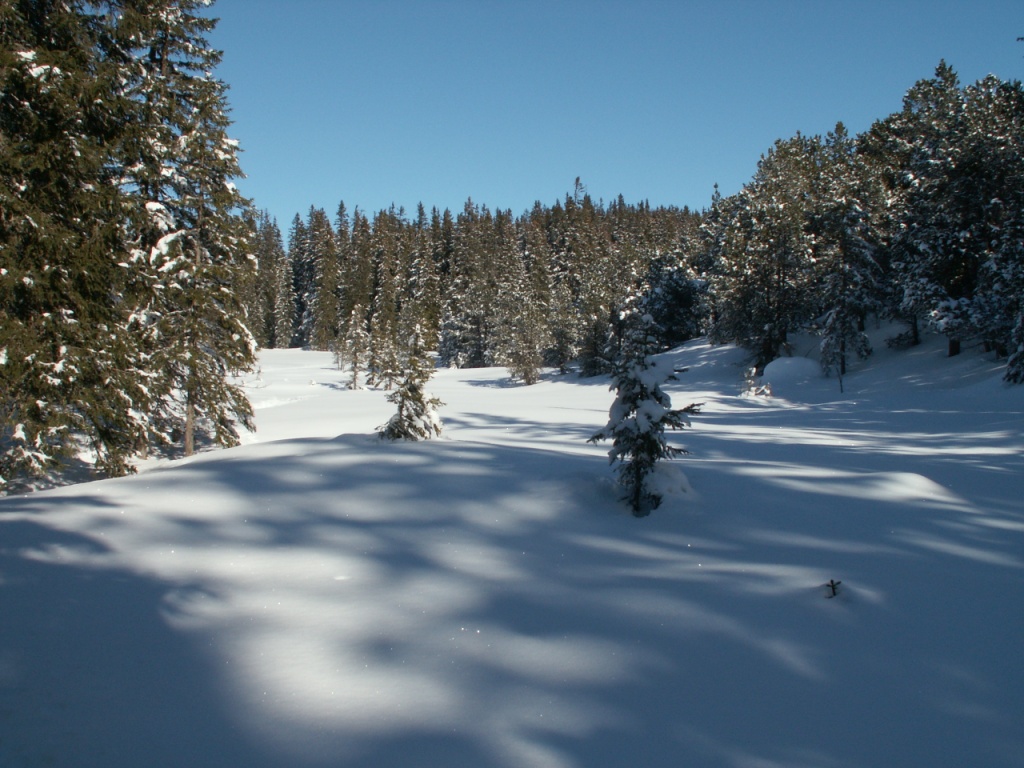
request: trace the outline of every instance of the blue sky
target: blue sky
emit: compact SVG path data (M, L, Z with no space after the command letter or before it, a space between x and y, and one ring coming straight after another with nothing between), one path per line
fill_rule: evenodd
M741 1L551 0L217 0L212 13L221 20L210 41L225 52L218 76L229 84L234 136L242 142L243 192L276 217L285 234L293 216L321 206L333 217L339 201L371 213L394 204L413 212L417 203L460 211L466 199L521 214L537 200L549 205L565 196L578 176L595 199L649 200L652 205L707 207L716 181L725 195L735 193L753 175L758 159L778 138L827 132L840 120L855 134L900 107L904 92L945 58L967 83L992 72L1006 80L1024 79L1024 3L977 0L970 2Z

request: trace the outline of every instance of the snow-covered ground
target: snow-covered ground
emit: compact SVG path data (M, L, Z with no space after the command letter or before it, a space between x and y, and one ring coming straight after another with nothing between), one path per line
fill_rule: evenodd
M634 519L618 501L603 447L585 442L608 418L608 380L549 376L534 387L513 386L503 370L439 370L427 390L443 399L444 439L416 444L382 444L372 433L392 412L381 391L348 391L326 353L264 351L261 374L248 380L260 430L240 448L146 466L141 475L0 499L0 767L281 766L552 766L725 766L734 768L1024 765L1024 390L1002 385L1000 367L974 350L948 360L938 340L908 352L879 351L839 383L786 363L768 370L774 397L744 396L742 353L695 342L667 356L685 372L668 389L677 408L695 400L706 406L677 441L693 453L676 463L688 479L647 519Z

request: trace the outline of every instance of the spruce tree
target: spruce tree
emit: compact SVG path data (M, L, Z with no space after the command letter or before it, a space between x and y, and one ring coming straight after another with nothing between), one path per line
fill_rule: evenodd
M611 439L613 443L608 455L611 463L618 463L618 478L634 516L644 517L661 504L662 496L652 480L657 462L687 453L684 449L667 444L665 429L681 429L690 425L689 416L699 413L700 404L691 404L681 409L671 409L671 399L661 387L667 381L674 380L674 375L652 356L656 348L656 338L653 320L650 315L633 312L625 320L627 326L621 357L615 367L612 387L616 392L607 425L587 440L593 442Z
M709 222L717 231L707 233L717 257L711 291L713 322L710 332L713 339L738 343L754 353L759 368L776 358L786 347L789 334L813 319L817 304L815 290L817 281L812 254L812 239L806 225L813 198L811 184L816 175L820 154L820 140L798 135L790 140L777 142L761 160L754 178L742 191L726 200L717 200Z
M344 365L349 365L350 375L349 388L353 390L361 389L360 376L364 371L369 355L369 334L366 328L365 312L361 305L355 305L346 323L344 339L338 344L336 355L336 362L341 369Z
M338 334L340 276L340 266L335 233L326 214L323 209L311 209L307 224L307 258L311 264L312 274L312 283L306 297L306 315L303 319L303 326L306 330L307 342L310 349L322 351L332 349Z
M280 234L278 230L277 235L277 244L274 249L276 257L271 278L273 282L273 301L272 316L273 320L272 347L281 349L290 347L295 333L296 320L295 316L296 306L294 291L294 279L291 261L280 240Z
M441 435L442 425L436 409L444 404L436 397L428 397L423 389L433 373L434 365L424 347L421 329L416 327L410 340L404 366L405 370L400 385L386 399L397 406L397 410L390 420L378 430L381 439L414 441L430 439Z
M288 245L288 257L291 265L292 279L292 293L295 303L295 329L290 346L305 347L308 343L309 300L314 290L314 273L309 255L308 230L301 216L296 214L293 219L289 232Z
M132 76L118 47L104 3L9 1L0 4L0 484L18 475L40 473L78 450L80 437L95 451L97 467L115 475L131 470L128 460L147 432L151 402L146 380L149 364L130 328L134 289L126 213L132 206L119 182L119 155L135 113L125 86Z
M218 445L237 444L237 426L253 429L251 406L234 375L253 369L256 343L246 324L244 310L235 289L252 254L244 215L250 204L237 192L232 180L241 176L237 142L228 136L226 86L212 74L222 56L206 42L217 21L202 14L210 4L201 0L124 0L118 34L132 50L136 73L129 90L138 106L138 122L124 158L125 185L133 191L145 216L139 218L135 262L151 291L136 313L139 330L149 345L153 375L150 386L158 400L153 421L160 437L181 439L186 456L194 451L197 430L207 431Z
M374 218L371 246L374 291L370 310L369 327L370 339L369 343L368 382L371 386L381 386L386 389L391 389L401 377L399 306L401 267L400 263L399 234L400 221L394 212L380 211Z
M841 377L846 374L848 358L853 354L862 359L871 354L871 346L864 329L865 317L869 312L878 311L881 305L881 271L875 258L875 245L869 222L865 168L854 156L855 144L841 123L826 137L822 166L814 208L809 218L814 240L813 248L820 275L819 287L822 320L819 327L821 363L826 372L834 371Z
M505 266L500 277L496 311L497 339L498 343L497 358L500 363L506 366L511 377L528 386L539 382L544 350L548 342L546 323L546 301L539 288L538 281L543 277L531 275L528 266L530 259L525 232L520 247L507 255Z
M254 303L246 309L250 327L260 347L271 348L287 346L291 338L290 328L285 339L279 339L277 317L279 281L281 264L285 257L281 233L275 220L271 218L267 212L263 210L258 217L254 242L255 256L255 285L252 299Z

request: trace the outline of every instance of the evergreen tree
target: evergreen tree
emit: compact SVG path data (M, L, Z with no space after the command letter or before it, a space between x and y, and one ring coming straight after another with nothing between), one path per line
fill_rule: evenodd
M511 377L527 385L531 385L539 381L544 351L549 341L546 325L547 300L544 293L547 286L546 275L540 265L546 263L546 253L541 251L539 261L531 249L537 246L531 244L531 232L534 240L541 231L527 224L522 237L522 252L511 252L500 278L496 312L497 336L499 343L499 360L507 367Z
M276 223L266 211L262 211L257 218L253 240L255 260L254 269L249 276L249 280L252 284L249 297L245 303L251 331L260 347L273 348L278 346L276 315L279 266L284 256L283 244L280 231ZM284 345L290 342L290 333Z
M307 290L306 301L306 315L303 319L303 326L306 330L308 348L321 351L332 349L337 336L340 305L339 298L341 271L335 233L326 214L323 209L311 209L306 227L306 258L312 273L312 283Z
M252 410L243 389L231 380L234 375L251 369L255 361L255 342L245 323L244 309L235 290L251 255L244 216L249 206L231 181L240 176L237 142L228 137L226 86L212 74L221 57L205 39L217 22L199 13L210 4L201 0L124 0L118 35L132 48L136 75L130 89L140 113L125 159L126 186L133 189L148 217L140 220L136 262L145 270L151 292L137 313L139 328L149 342L154 378L150 385L158 400L154 422L160 437L180 436L187 456L194 451L196 430L208 430L216 444L237 444L237 424L252 430Z
M894 275L899 292L899 312L908 318L921 319L949 337L949 354L957 354L962 339L971 332L970 309L978 285L979 257L976 238L970 235L981 201L958 193L967 188L964 182L977 175L964 160L965 98L955 71L942 61L932 79L919 81L905 96L903 111L890 119L887 130L895 136L893 160L898 166L903 203L898 231L892 246Z
M105 3L10 1L0 4L0 480L43 471L76 451L81 437L95 450L97 467L115 475L132 470L127 461L148 432L151 400L146 380L150 369L143 350L129 327L137 286L132 274L126 215L132 206L120 184L119 157L136 110L125 89L132 76L113 34Z
M271 342L273 348L289 348L295 335L296 317L295 319L296 303L294 292L294 278L291 261L281 242L280 231L276 232L276 244L274 248L275 258L271 279L273 280L273 304L272 311L273 327Z
M373 297L370 309L369 328L370 335L368 369L368 383L373 386L381 386L386 389L394 387L401 375L399 324L401 262L400 257L400 220L394 211L380 211L374 218L371 240L371 251L373 262Z
M1024 376L1024 280L1024 132L1024 86L1019 81L1003 82L991 76L966 89L963 164L970 173L964 173L958 195L972 202L970 228L965 236L974 242L973 248L979 261L976 293L970 307L970 324L988 349L1009 357L1006 375L1007 381L1020 381Z
M401 325L404 330L418 325L422 328L425 338L436 339L440 326L441 310L441 287L434 252L431 229L424 206L420 203L417 209L417 217L410 234L410 249L406 298L403 303Z
M881 273L875 258L875 250L865 198L867 190L864 166L856 161L854 143L840 122L823 144L824 155L814 209L810 215L810 228L814 237L813 250L821 278L819 282L822 308L820 359L825 372L836 371L840 377L846 375L848 356L853 354L862 359L870 355L871 347L864 329L866 314L880 309Z
M500 261L494 258L497 250L497 229L499 225L486 206L478 206L470 198L456 220L449 272L449 290L445 305L441 333L440 351L442 362L446 365L460 367L482 367L493 364L494 321Z
M357 306L364 310L373 305L374 295L374 240L370 221L357 207L352 216L351 233L347 255L342 264L342 296L341 313L343 318L348 318Z
M310 316L309 301L315 289L313 264L310 257L308 231L305 223L297 213L293 219L289 233L288 256L291 265L292 279L292 293L295 303L295 330L290 346L305 347L308 343L308 323Z
M812 199L811 181L816 177L821 145L818 140L798 135L792 139L778 142L761 161L754 179L738 194L726 201L718 201L713 221L722 230L708 236L716 245L718 259L711 288L714 317L711 335L718 340L738 343L753 352L760 367L775 359L786 346L789 334L813 319L816 306L816 277L812 255L812 239L806 227Z
M378 430L380 438L394 441L399 439L413 441L430 439L441 435L442 425L436 410L444 404L436 397L428 397L423 389L432 375L435 366L424 348L421 331L417 326L409 343L404 367L405 371L399 387L386 398L397 406L397 411L386 424Z
M685 453L684 449L669 445L664 434L666 429L682 429L690 424L688 416L699 413L700 404L691 404L681 409L672 409L670 397L662 389L663 383L676 378L653 358L657 341L651 315L634 313L626 318L627 329L621 357L613 374L613 387L617 394L610 410L607 425L591 437L588 442L612 439L613 445L609 452L610 463L619 462L618 477L634 515L638 517L645 516L660 505L662 497L653 480L656 464L663 459L670 459Z
M366 326L365 312L361 305L356 305L347 320L344 339L338 346L336 354L336 362L340 368L347 364L351 373L349 388L353 390L360 389L360 375L364 370L369 354L370 339Z

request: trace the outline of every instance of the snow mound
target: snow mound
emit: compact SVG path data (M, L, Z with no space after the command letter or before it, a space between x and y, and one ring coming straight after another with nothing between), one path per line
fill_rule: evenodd
M823 374L821 367L816 361L802 357L782 357L772 361L765 368L761 383L770 385L772 395L784 397L791 395L796 387L809 381L822 378Z

